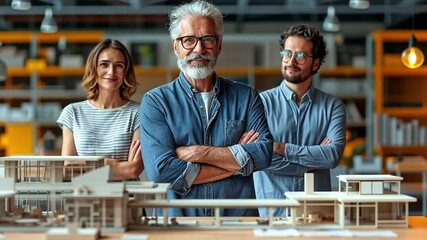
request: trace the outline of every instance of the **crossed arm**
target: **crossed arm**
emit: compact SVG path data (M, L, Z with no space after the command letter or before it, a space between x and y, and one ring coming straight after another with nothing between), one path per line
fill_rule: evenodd
M241 166L237 162L230 150L226 147L216 147L201 145L194 145L190 146L182 146L175 149L177 157L187 162L198 163L201 165L199 173L193 183L194 184L201 184L220 180L228 177L240 170ZM239 140L238 144L243 144L255 142L259 135L256 131L251 131L244 133Z
M277 142L273 142L273 152L283 157L284 155L285 157L285 149L286 143ZM318 145L326 145L331 143L333 141L327 138L324 138L320 144Z
M132 142L130 147L127 161L120 161L117 159L109 158L105 159L105 164L110 166L112 170L112 180L124 180L138 178L141 173L144 169L141 153L140 136L139 129L133 133Z
M139 139L140 133L138 129L133 133L132 142L130 147L127 161L119 161L119 159L107 158L103 161L105 165L110 165L112 172L112 180L123 180L135 178L139 177L144 168L141 155L141 148ZM66 127L63 127L62 131L63 133L63 139L61 155L65 156L76 156L77 154L72 131Z
M277 142L273 142L273 152L278 155L282 157L284 157L286 153L285 151L286 147L286 143ZM332 143L332 140L325 137L319 145L326 145ZM309 168L306 170L310 171L315 170L314 168Z

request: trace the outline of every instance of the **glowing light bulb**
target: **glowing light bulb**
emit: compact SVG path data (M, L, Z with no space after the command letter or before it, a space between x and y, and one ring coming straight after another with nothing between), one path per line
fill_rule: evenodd
M413 69L420 67L424 62L424 55L422 51L417 47L416 46L416 39L414 35L412 35L409 40L409 47L402 52L401 59L403 64L407 67Z

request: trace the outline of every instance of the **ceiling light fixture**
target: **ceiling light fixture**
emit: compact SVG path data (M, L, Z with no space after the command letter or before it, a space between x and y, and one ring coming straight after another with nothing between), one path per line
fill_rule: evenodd
M411 69L414 69L420 67L424 62L424 55L422 51L417 47L417 40L414 33L413 33L409 39L409 46L402 52L401 59L402 63L407 67ZM414 32L414 24L415 26L414 17L414 0L412 2L412 32Z
M7 66L5 62L0 58L0 82L3 81L5 81L7 78L8 73L7 68Z
M0 59L0 82L5 81L7 78L8 74L7 65L3 59L1 57ZM2 47L3 43L1 41L0 43L0 47Z
M335 9L333 6L329 6L327 9L327 15L323 23L323 30L330 32L337 32L340 30L340 26L339 21L335 13Z
M11 4L11 8L15 10L29 10L31 7L31 1L29 0L12 0Z
M365 9L369 8L370 4L369 0L350 0L349 3L349 7L355 9Z
M46 8L45 10L45 14L41 24L40 30L43 32L48 33L52 33L57 32L58 28L56 23L53 17L52 9L50 8Z

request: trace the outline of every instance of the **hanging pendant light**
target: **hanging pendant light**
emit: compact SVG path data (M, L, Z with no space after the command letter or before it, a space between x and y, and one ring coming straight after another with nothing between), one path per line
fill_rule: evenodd
M410 36L409 42L409 46L402 53L401 59L403 64L407 67L413 69L420 67L424 62L424 55L422 51L417 47L417 41L414 34Z
M45 10L45 14L41 24L40 30L43 32L48 33L52 33L57 32L58 28L56 23L54 19L53 18L53 13L51 8L46 8Z
M323 30L330 32L337 32L340 30L340 26L339 21L335 13L335 8L332 6L328 6L327 11L327 15L323 23Z
M8 75L7 66L5 62L0 58L0 82L6 80Z
M370 4L369 0L350 0L349 3L349 7L355 9L365 9L369 8Z
M417 47L417 41L415 35L413 33L409 39L409 46L402 52L401 59L402 63L407 67L411 69L414 69L419 67L423 65L424 61L424 55L422 51ZM414 32L414 24L415 26L414 17L414 1L412 1L412 29Z
M3 59L1 57L0 59L0 82L5 81L7 79L8 75L7 65ZM0 43L0 47L2 47L3 43L1 41Z
M32 5L31 6L31 1L29 0L12 0L11 4L11 8L15 10L28 10L30 9Z

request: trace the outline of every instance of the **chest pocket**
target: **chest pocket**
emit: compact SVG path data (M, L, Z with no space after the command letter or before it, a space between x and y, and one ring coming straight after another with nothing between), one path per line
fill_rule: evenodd
M246 124L246 120L227 120L226 123L226 127L225 131L226 137L226 141L225 146L229 146L237 143L242 135L244 133Z

